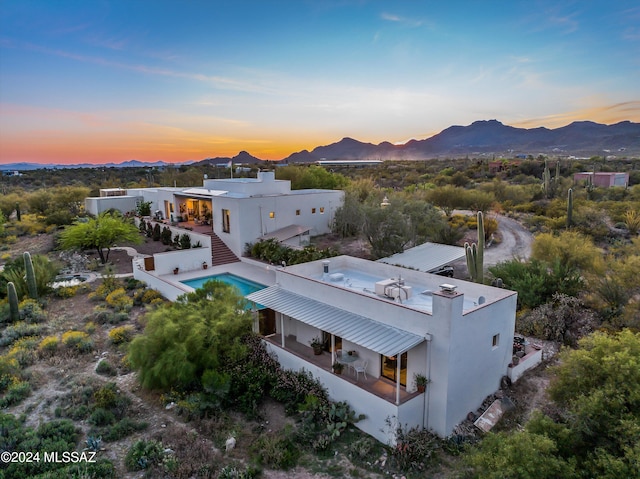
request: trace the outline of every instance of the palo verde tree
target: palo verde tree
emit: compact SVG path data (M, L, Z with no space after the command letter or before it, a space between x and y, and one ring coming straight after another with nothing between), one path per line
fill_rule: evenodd
M225 373L225 365L239 362L248 353L241 339L251 331L251 313L244 310L245 301L232 286L212 279L194 292L182 296L168 307L147 313L144 333L133 340L129 349L129 357L134 368L138 370L141 383L145 388L189 390L201 388L203 382L210 383L215 375L219 384L230 380Z
M122 215L115 213L105 213L100 214L98 217L85 220L78 220L72 225L66 227L59 236L60 246L64 249L74 249L85 250L96 249L103 265L107 262L111 247L118 242L126 242L136 244L142 242L138 229L131 220L125 219Z
M625 330L613 335L597 332L580 340L578 349L567 349L561 352L559 364L551 369L552 379L548 392L553 402L553 418L537 412L521 432L489 434L466 458L472 470L468 477L495 478L509 477L514 478L603 478L608 479L640 477L640 334Z

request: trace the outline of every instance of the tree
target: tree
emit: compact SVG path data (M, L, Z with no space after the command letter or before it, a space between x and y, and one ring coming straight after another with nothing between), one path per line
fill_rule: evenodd
M575 447L571 448L590 473L584 477L639 477L640 467L638 460L640 448L640 334L625 330L613 335L597 332L580 340L578 350L566 350L561 353L559 364L552 369L554 377L548 390L550 396L560 407L567 409L566 424L571 430ZM620 476L612 475L612 469L626 471Z
M514 290L518 292L518 307L523 308L534 308L549 301L555 293L561 293L571 296L576 296L583 288L583 279L576 269L558 260L550 264L536 259L526 262L517 259L513 259L488 268L494 277L502 279L505 288Z
M596 247L591 239L575 231L564 231L556 236L550 233L543 233L536 236L532 245L532 258L550 263L557 260L569 267L578 269L584 273L592 273L601 274L604 269L604 263L601 251Z
M64 249L96 249L103 265L107 262L111 247L117 242L127 242L137 244L142 242L138 229L132 222L116 214L102 213L98 217L82 221L77 221L72 225L65 228L60 235L60 246ZM106 249L106 256L104 251Z
M129 357L135 369L139 371L141 384L145 387L167 389L172 387L184 390L202 385L203 379L210 379L212 374L217 375L224 374L225 364L238 362L247 353L240 339L251 331L251 313L244 310L245 301L231 285L215 280L207 282L196 291L182 296L174 303L167 307L147 313L145 332L133 340L129 349Z
M410 242L411 236L410 221L402 212L401 207L393 203L385 208L381 208L379 205L365 206L364 211L365 220L363 228L363 233L371 245L372 253L376 258L380 258L404 251L404 247Z
M465 462L470 465L472 470L471 477L481 479L520 479L545 478L550 479L563 478L567 479L578 477L571 464L557 455L557 446L554 441L542 434L533 434L526 431L519 431L511 434L505 433L491 433L465 458Z

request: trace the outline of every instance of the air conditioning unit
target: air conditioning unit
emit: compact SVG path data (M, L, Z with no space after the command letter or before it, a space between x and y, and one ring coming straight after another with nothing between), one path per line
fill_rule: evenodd
M394 278L389 278L391 279L387 279L379 281L375 283L375 293L378 295L382 296L386 296L385 290L389 287L397 284L397 280Z

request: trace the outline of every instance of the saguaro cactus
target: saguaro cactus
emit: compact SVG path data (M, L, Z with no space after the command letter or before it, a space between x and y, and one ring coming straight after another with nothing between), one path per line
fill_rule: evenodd
M7 282L7 291L10 309L10 318L13 323L19 320L19 305L17 293L14 282Z
M485 242L485 236L483 216L482 212L478 212L477 221L477 243L470 244L465 242L465 250L468 270L471 279L475 282L480 283L484 283L484 272L483 257Z
M573 201L573 190L570 188L568 191L567 213L567 223L566 221L567 228L570 228L572 224Z
M546 197L548 198L550 195L551 180L551 176L547 161L546 159L543 174L543 189Z
M24 252L23 256L25 267L27 288L29 297L32 299L38 299L38 293L37 286L33 264L30 253L28 252Z

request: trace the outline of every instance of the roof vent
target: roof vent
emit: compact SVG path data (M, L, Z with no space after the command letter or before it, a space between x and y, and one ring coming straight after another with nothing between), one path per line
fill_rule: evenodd
M457 286L455 285L450 284L446 283L444 283L439 285L439 288L440 286L442 292L450 294L453 294L457 288Z

